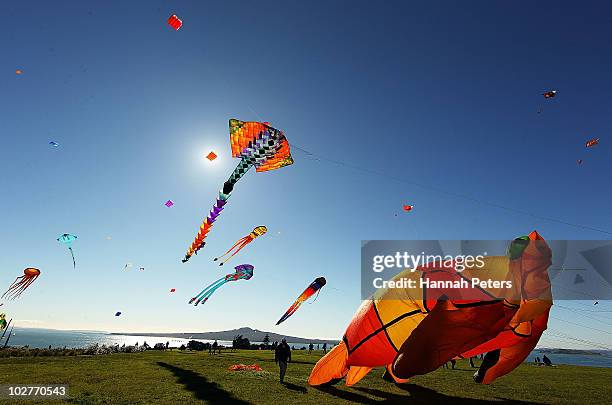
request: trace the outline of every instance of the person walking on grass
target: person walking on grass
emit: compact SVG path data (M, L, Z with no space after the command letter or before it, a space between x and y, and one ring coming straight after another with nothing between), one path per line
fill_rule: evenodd
M283 338L280 344L276 347L275 352L275 362L279 365L280 371L280 383L283 384L285 375L287 369L287 365L291 360L291 350L285 339Z

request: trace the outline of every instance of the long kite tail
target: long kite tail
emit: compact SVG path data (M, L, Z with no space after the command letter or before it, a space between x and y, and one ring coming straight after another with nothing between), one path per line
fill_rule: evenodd
M71 252L73 262L73 266L74 270L76 268L76 264L74 255L72 247L69 247L70 252Z
M219 264L221 266L228 261L255 238L250 235L247 236L242 238L223 255L219 257L214 259L216 261L222 258L227 255L235 248L235 251L228 257Z
M283 322L296 312L304 300L301 297L296 300L286 312L279 320L276 324L277 325L278 325Z
M242 243L249 237L247 236L240 239L229 249L222 255L214 259L214 261L216 261L227 255L229 253L235 248Z
M229 179L225 182L222 190L220 191L217 199L207 218L205 218L195 238L182 261L184 263L188 261L194 253L197 253L205 244L205 239L213 224L219 216L232 192L235 184L253 165L253 161L251 159L243 158L235 169Z
M33 279L24 279L25 275L17 278L5 293L0 298L4 298L6 296L6 300L11 300L16 298L20 296L23 291L35 280Z
M211 284L204 289L189 301L189 304L195 303L196 306L204 300L204 303L212 293L218 288L226 282L226 278L222 277Z
M13 325L10 332L9 331L9 335L7 337L6 341L4 345L4 348L6 348L8 344L14 328L14 323Z
M308 286L290 307L277 323L276 326L283 322L296 312L303 302L307 301L316 291L317 293L317 297L316 295L315 300L317 299L320 292L321 287L318 287L316 290L312 283L309 287Z

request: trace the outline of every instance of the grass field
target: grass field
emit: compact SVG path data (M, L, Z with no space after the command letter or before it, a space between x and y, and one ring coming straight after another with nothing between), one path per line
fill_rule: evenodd
M242 351L211 356L206 352L175 352L154 351L94 356L7 358L0 360L0 384L69 384L70 403L91 404L105 403L118 404L184 404L201 403L224 404L336 404L356 403L453 404L482 404L494 401L505 404L536 403L612 403L612 369L569 366L550 368L522 365L509 375L501 378L491 386L476 385L472 380L473 369L464 361L458 362L456 370L441 369L427 375L415 377L409 384L397 385L381 380L382 369L373 371L351 389L341 384L331 387L318 389L308 386L306 381L315 362L321 357L321 353L309 355L303 352L294 352L284 387L278 383L278 369L273 360L273 354L266 351ZM248 364L258 363L265 372L229 372L228 366L239 363ZM48 404L62 402L45 400L38 402Z

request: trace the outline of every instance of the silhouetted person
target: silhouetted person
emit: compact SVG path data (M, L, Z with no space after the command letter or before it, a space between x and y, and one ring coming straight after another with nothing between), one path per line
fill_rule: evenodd
M168 350L169 346L169 341L167 341L165 347L166 350Z
M281 344L279 344L275 350L275 362L279 365L280 371L280 384L284 383L284 377L287 369L287 365L291 360L291 350L285 339L282 339Z
M325 354L327 351L327 345L325 342L323 345L323 350Z
M543 362L545 366L552 366L552 363L550 359L545 355L543 355L542 362Z
M215 340L213 344L212 345L212 354L214 355L216 352L218 345L217 341Z
M469 360L470 365L472 368L476 368L475 367L473 360L473 357L470 357Z
M307 353L311 354L312 351L314 346L313 345L311 342L309 345L309 352Z

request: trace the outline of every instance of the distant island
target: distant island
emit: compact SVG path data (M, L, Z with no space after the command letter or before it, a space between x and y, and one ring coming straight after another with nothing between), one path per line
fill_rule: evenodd
M314 344L338 344L339 340L314 339L304 338L284 335L272 332L261 331L247 327L242 328L224 331L210 332L173 333L110 333L110 335L143 336L177 338L189 339L216 340L232 341L236 335L240 335L244 338L248 338L250 342L262 342L267 334L271 342L280 341L285 338L288 343L307 344L311 343Z
M602 355L601 351L593 350L572 349L550 348L544 348L540 349L537 349L537 351L542 353L557 354L564 354L585 355Z

